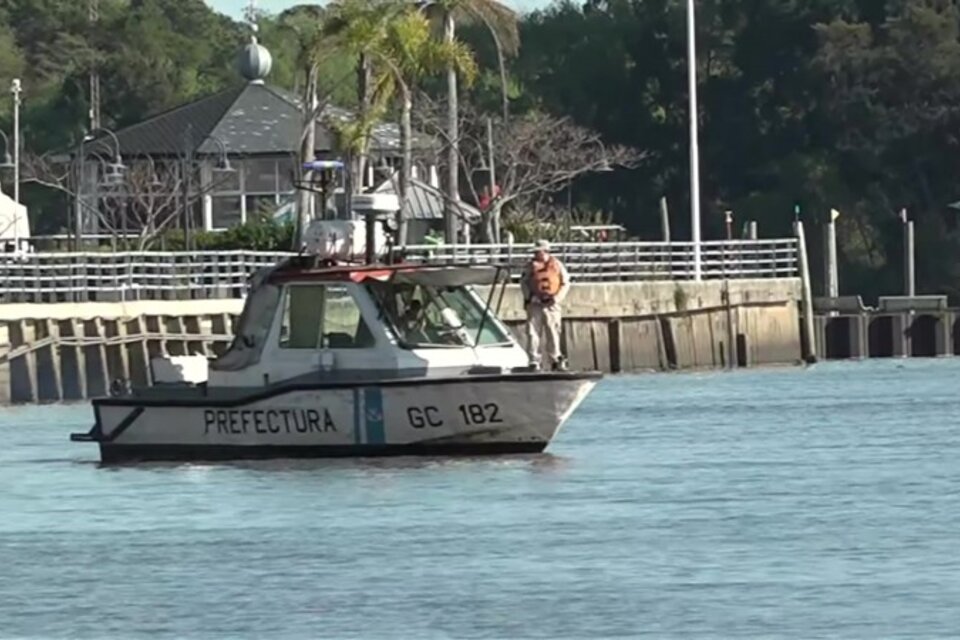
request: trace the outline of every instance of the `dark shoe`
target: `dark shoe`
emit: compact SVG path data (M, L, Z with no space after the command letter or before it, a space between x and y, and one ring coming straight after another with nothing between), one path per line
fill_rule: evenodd
M568 371L569 369L568 364L565 358L562 357L553 362L553 371Z

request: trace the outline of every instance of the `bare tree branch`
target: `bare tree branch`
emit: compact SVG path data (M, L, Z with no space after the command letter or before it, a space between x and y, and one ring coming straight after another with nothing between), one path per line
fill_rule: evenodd
M567 187L577 178L586 174L638 166L648 154L635 149L605 143L599 134L577 125L568 118L561 118L537 112L514 116L506 122L499 116L486 116L467 104L461 107L459 150L461 173L469 178L465 181L473 201L479 204L488 184L490 153L487 137L487 119L491 119L493 132L493 159L498 191L488 195L488 206L484 207L485 228L481 230L488 238L492 238L492 222L505 208L518 205L536 207L549 199L550 195ZM422 95L418 101L417 126L428 135L438 136L447 143L444 106Z
M115 185L99 183L101 178L98 171L98 186L95 192L83 195L97 197L93 205L85 198L78 199L86 215L92 216L114 238L129 237L135 234L138 251L149 250L164 232L175 226L184 208L182 168L184 164L180 158L167 161L137 160L130 165L121 182ZM79 193L76 160L72 158L66 162L56 161L47 156L28 154L23 159L23 180L62 192L75 201ZM192 207L207 194L221 186L229 178L221 175L199 189L192 189L185 206ZM91 160L95 167L98 160Z

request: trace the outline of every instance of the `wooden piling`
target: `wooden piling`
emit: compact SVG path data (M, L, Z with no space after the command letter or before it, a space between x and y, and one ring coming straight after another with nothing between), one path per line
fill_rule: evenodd
M957 355L960 356L960 314L954 314L952 322L952 344L953 346L952 351L953 355Z
M72 343L61 348L61 355L64 386L64 398L76 400L87 398L88 394L85 351L82 343L84 334L82 321L74 318L60 322L60 332L61 338Z
M737 366L736 347L736 328L734 325L731 296L730 291L729 280L724 280L721 294L721 298L725 313L726 337L727 350L726 351L726 365L728 369Z
M11 374L9 357L11 348L8 324L7 322L0 322L0 404L7 405L11 403Z
M36 353L32 348L35 338L32 321L23 319L9 322L10 348L10 390L11 402L16 403L26 402L33 403L37 401Z
M59 346L60 339L57 323L48 319L39 319L34 321L35 331L35 344L42 345L37 348L36 394L38 401L59 401L63 399L63 387L60 367Z
M104 390L103 395L109 394L111 380L108 360L107 347L107 337L105 333L104 322L103 318L97 317L94 321L98 337L98 349L101 366L99 372Z
M749 352L749 337L743 333L736 333L736 366L742 368L751 366Z
M615 319L608 321L607 325L610 371L613 373L619 373L623 371L622 363L623 349L623 325L621 319Z
M669 317L660 316L659 321L660 332L663 346L663 350L665 369L676 369L678 366L678 359L676 342L673 330L673 326Z
M149 356L147 348L146 322L142 316L128 320L125 328L128 340L129 372L129 378L133 386L146 386L150 384L149 361Z

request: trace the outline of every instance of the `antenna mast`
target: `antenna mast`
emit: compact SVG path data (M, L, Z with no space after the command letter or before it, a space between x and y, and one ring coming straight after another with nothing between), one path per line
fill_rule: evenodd
M251 28L253 35L254 43L256 41L258 30L258 13L256 5L256 0L249 0L248 4L244 10L244 18Z
M92 56L90 63L89 84L89 108L90 130L91 132L101 127L101 117L100 78L97 63L97 52L95 51ZM97 25L100 17L99 4L99 0L88 0L88 13L90 32L91 37L95 37Z

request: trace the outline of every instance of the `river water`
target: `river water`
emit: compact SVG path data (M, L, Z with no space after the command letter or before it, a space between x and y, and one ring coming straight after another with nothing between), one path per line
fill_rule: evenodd
M318 461L100 468L94 446L68 443L68 432L88 429L91 412L81 405L5 409L0 419L0 638L755 638L928 638L960 636L960 359L837 363L801 368L608 378L599 386L544 455L497 459Z

